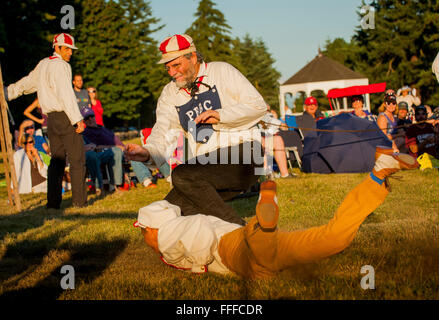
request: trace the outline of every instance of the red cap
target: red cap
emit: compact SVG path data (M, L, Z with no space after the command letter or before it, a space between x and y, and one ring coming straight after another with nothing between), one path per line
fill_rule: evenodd
M305 104L306 105L318 105L317 100L317 99L311 96L307 98L306 97Z
M157 63L166 63L175 59L185 54L196 51L195 44L194 46L193 40L189 35L185 34L180 35L178 34L167 38L160 44L159 48L162 54L162 59Z

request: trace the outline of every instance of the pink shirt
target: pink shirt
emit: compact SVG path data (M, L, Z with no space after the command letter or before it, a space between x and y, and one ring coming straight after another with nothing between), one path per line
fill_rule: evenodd
M96 100L96 104L94 105L92 105L92 110L94 111L95 115L95 120L98 125L104 126L103 121L103 109L100 100Z

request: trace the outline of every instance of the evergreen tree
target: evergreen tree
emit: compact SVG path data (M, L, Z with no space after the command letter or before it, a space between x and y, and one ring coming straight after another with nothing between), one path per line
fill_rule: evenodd
M194 41L198 51L202 54L206 61L224 61L230 63L236 67L237 62L232 50L232 39L230 35L229 36L231 27L227 24L226 20L222 12L215 8L216 4L210 0L200 0L196 13L193 15L197 18L185 32L192 37Z
M119 1L91 0L85 2L79 23L75 31L79 49L73 63L73 73L82 73L85 84L97 87L100 99L104 108L105 116L111 116L113 124L124 125L120 120L124 120L125 124L130 120L138 119L141 113L150 117L146 123L153 123L152 115L154 104L154 95L150 87L152 81L149 77L152 69L157 69L157 43L149 36L153 31L150 26L159 21L151 17L151 11L148 3L141 0L127 0Z
M423 103L435 105L439 105L439 93L437 81L431 71L432 62L439 51L439 1L403 0L377 0L372 5L375 10L375 29L362 29L360 25L356 28L355 33L349 44L341 44L338 39L326 44L327 54L342 63L367 76L371 83L386 82L388 87L396 90L406 84L418 89L422 98ZM382 96L372 95L372 101L375 106L380 104ZM358 11L360 19L364 16ZM344 54L349 50L350 54Z
M279 80L281 75L273 66L274 61L267 49L262 39L254 40L247 33L241 41L238 37L235 39L233 49L238 58L239 69L255 87L264 98L271 108L279 110L278 108L279 102Z

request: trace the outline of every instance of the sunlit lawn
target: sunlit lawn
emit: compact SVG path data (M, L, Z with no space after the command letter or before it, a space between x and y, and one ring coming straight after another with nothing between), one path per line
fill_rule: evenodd
M392 191L384 203L365 221L350 247L336 256L314 263L300 266L284 271L273 280L249 281L233 276L225 276L212 273L197 275L176 270L163 264L157 255L143 243L139 230L133 227L139 208L164 197L171 187L162 179L156 189L135 188L127 192L108 195L102 199L96 199L94 195L89 196L90 206L84 209L71 209L71 192L64 196L62 213L48 214L44 208L46 201L44 194L21 196L24 211L17 213L7 202L6 187L0 187L0 298L69 299L360 299L439 299L439 172L435 170L401 172L402 181L393 180ZM360 174L317 175L301 173L299 179L278 181L281 220L278 226L284 230L296 230L326 223L348 192L367 175ZM75 272L75 290L63 290L59 284L63 275L59 272L63 265L73 265ZM231 203L244 218L251 219L257 197L237 200ZM375 268L375 290L363 290L359 284L363 275L360 271L365 264Z

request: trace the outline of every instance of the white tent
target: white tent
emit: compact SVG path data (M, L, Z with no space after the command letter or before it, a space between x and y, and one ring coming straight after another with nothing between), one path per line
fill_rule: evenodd
M281 117L285 116L284 106L286 105L285 98L285 94L291 94L294 98L297 93L303 92L307 98L315 90L322 90L326 95L330 89L361 85L368 85L370 81L366 77L327 57L320 53L315 58L280 86L280 97L279 97ZM370 112L370 102L369 95L366 93L365 106ZM343 109L347 110L347 98L343 98ZM337 110L341 110L341 106L339 102L333 108Z

